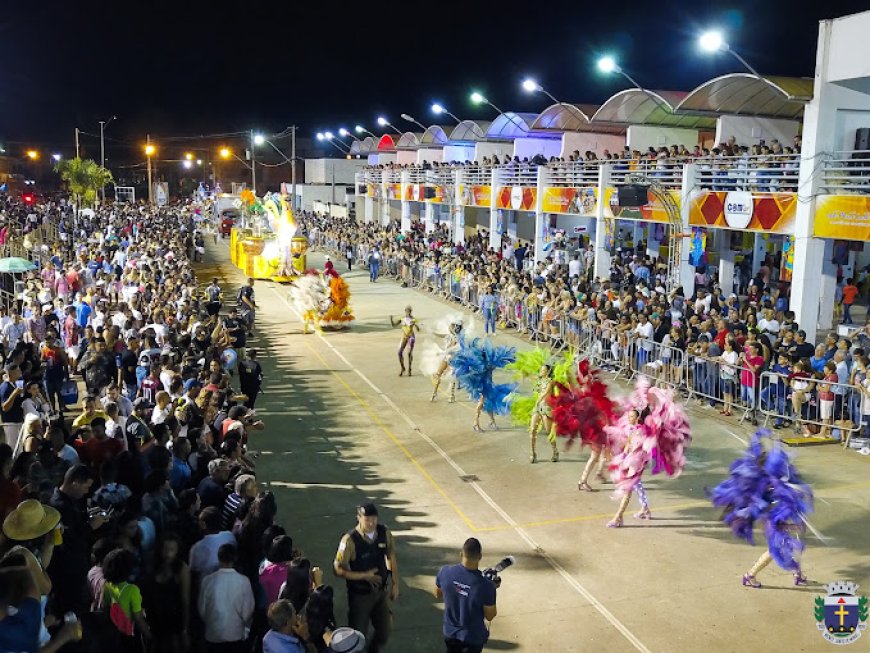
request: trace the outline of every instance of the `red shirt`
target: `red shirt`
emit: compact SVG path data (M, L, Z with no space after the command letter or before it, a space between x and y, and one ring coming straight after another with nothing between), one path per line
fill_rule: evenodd
M98 469L103 464L119 454L123 451L123 446L120 441L114 438L103 438L102 440L93 437L86 441L77 440L73 443L82 462Z
M714 339L714 340L720 347L720 348L724 350L724 346L728 336L729 332L727 328L720 331L718 331Z
M818 395L820 400L827 401L834 401L835 398L832 386L828 386L828 390L821 390L820 388ZM830 383L837 383L839 376L835 373L831 373L823 377L823 381Z
M741 372L741 385L749 387L755 387L760 367L764 363L764 359L761 355L757 356L747 355L744 360L748 364ZM754 372L749 369L750 364L755 370Z
M849 305L853 304L858 293L858 288L855 286L850 284L845 286L842 291L843 295L843 303Z

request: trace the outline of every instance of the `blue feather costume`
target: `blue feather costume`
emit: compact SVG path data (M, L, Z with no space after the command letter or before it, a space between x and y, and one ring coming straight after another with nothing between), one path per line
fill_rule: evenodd
M717 485L710 493L713 505L724 508L723 520L738 537L754 545L754 526L756 521L763 521L770 554L774 561L786 571L799 571L798 557L804 546L800 537L805 527L804 516L813 510L813 494L811 488L803 481L780 442L773 441L768 449L763 441L771 435L769 430L760 430L754 434L745 454L730 465L730 477Z
M517 386L512 383L496 384L493 380L493 371L504 367L516 360L516 349L503 346L494 346L490 341L477 338L467 341L460 337L459 349L450 361L451 369L461 388L465 389L473 400L484 398L483 410L495 414L505 414L509 412L510 404L509 396Z

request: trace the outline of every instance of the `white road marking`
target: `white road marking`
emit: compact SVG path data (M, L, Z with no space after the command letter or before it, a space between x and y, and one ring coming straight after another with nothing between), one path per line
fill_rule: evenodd
M484 491L476 481L468 483L484 501L526 542L533 552L542 557L575 591L586 599L591 605L641 653L650 653L649 649L611 612L557 561L540 546L528 532L524 529ZM414 432L444 459L446 463L462 477L467 473L433 440L417 425L409 415L396 404L362 372L358 369L328 340L321 333L316 332L321 341L386 403L393 411L403 419ZM273 286L269 287L301 321L301 316L283 294Z
M728 429L722 429L728 434L738 440L745 445L748 445L748 441L740 436L734 433Z

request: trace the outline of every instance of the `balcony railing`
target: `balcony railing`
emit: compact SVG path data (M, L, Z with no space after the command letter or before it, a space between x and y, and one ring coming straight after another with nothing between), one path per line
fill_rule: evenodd
M581 161L583 162L555 162L547 165L548 180L547 183L552 186L575 187L582 187L597 186L599 177L599 162L594 162Z
M797 192L800 161L800 154L783 154L736 157L700 157L692 160L698 167L697 182L702 189L717 191L730 191L737 190L755 192Z
M537 185L538 165L527 163L508 163L508 164L497 166L497 175L500 183L505 186L533 186Z
M489 185L491 182L491 172L492 168L488 166L468 166L463 169L464 183L467 185Z
M862 150L861 151L831 152L830 157L822 160L821 183L821 192L828 194L870 194L870 151Z

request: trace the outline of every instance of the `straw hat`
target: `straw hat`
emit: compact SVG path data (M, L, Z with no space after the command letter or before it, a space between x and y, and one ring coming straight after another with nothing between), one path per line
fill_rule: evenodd
M23 541L34 539L46 534L55 528L60 520L60 513L54 508L41 504L38 500L30 499L24 501L17 506L14 511L7 516L3 523L3 533L12 540Z

